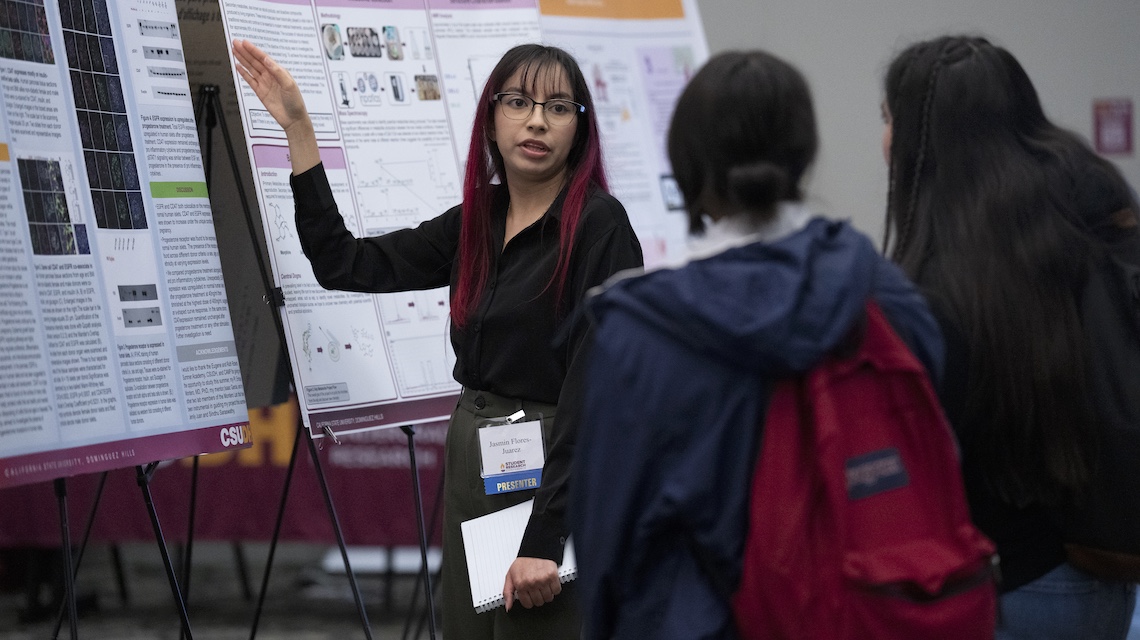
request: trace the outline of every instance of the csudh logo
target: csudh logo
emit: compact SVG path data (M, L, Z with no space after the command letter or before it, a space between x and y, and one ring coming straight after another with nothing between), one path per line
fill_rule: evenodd
M845 464L847 490L849 499L854 500L866 498L893 489L900 488L908 485L909 477L897 448L888 448L848 459Z
M242 425L223 427L220 431L220 436L221 444L225 447L231 447L241 445L252 442L252 436L248 423Z

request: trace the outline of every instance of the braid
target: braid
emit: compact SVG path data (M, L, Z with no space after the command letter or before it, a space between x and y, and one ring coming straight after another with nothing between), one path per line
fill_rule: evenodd
M883 233L882 246L882 252L884 256L888 256L890 243L892 235L892 229L895 217L893 202L895 187L895 176L894 163L892 159L888 166L888 185L886 214Z
M927 146L929 135L931 110L938 77L944 62L945 55L941 54L935 61L931 70L923 100L919 142L906 210L901 220L899 232L895 248L893 252L893 260L900 264L912 240L913 222L917 211L919 190L926 159Z

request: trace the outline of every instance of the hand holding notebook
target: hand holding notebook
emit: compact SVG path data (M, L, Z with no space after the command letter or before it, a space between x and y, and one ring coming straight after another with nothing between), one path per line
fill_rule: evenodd
M503 590L507 573L518 552L533 505L533 499L523 503L477 518L461 523L461 528L474 608L481 613L504 605ZM574 579L577 574L577 567L571 540L566 543L562 565L558 569L559 580L563 583Z

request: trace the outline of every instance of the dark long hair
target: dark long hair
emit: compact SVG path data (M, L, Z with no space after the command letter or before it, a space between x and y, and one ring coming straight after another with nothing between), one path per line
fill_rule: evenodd
M963 420L979 427L966 450L988 473L997 491L1015 505L1035 501L1049 504L1074 495L1087 483L1094 414L1086 398L1085 345L1077 303L1094 246L1086 230L1101 213L1080 210L1079 193L1085 186L1086 167L1103 170L1113 186L1124 184L1118 173L1072 134L1048 121L1029 77L1011 53L978 37L950 36L911 45L891 63L885 78L886 105L891 118L890 181L884 249L920 285L940 314L965 340L969 350L969 378Z
M452 320L459 328L465 325L484 289L489 274L492 252L491 215L494 193L492 178L497 176L503 187L508 183L502 155L491 139L495 105L493 98L516 71L523 69L521 85L532 91L544 71L560 69L571 86L572 100L586 106L586 112L578 114L577 129L567 160L567 186L561 216L559 257L550 285L555 287L557 301L561 299L569 268L569 263L581 214L591 188L608 189L603 165L600 138L589 87L576 61L565 51L556 47L533 44L518 45L506 52L491 72L477 106L467 159L463 190L462 223L459 242L459 271L456 285L452 292Z
M789 64L763 51L732 51L713 56L690 81L677 102L666 142L674 176L689 211L690 232L703 231L702 217L710 206L727 206L727 213L751 215L761 221L773 215L777 201L798 200L802 198L799 182L814 159L818 143L812 98L804 77Z

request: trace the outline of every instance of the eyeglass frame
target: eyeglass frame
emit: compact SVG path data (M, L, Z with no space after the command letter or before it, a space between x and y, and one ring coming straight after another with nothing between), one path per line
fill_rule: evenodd
M516 96L532 102L526 116L517 119L510 116L504 109L504 116L514 120L520 121L525 120L533 114L534 107L538 105L543 107L543 117L548 120L551 124L555 124L548 115L545 109L546 104L553 102L561 102L568 103L577 107L576 111L572 112L572 115L576 115L586 113L586 107L580 103L564 98L553 98L543 102L538 101L525 94L516 91L496 92L492 97L492 102L496 103L502 106L502 98L509 96ZM571 120L556 126L565 126L570 124Z

